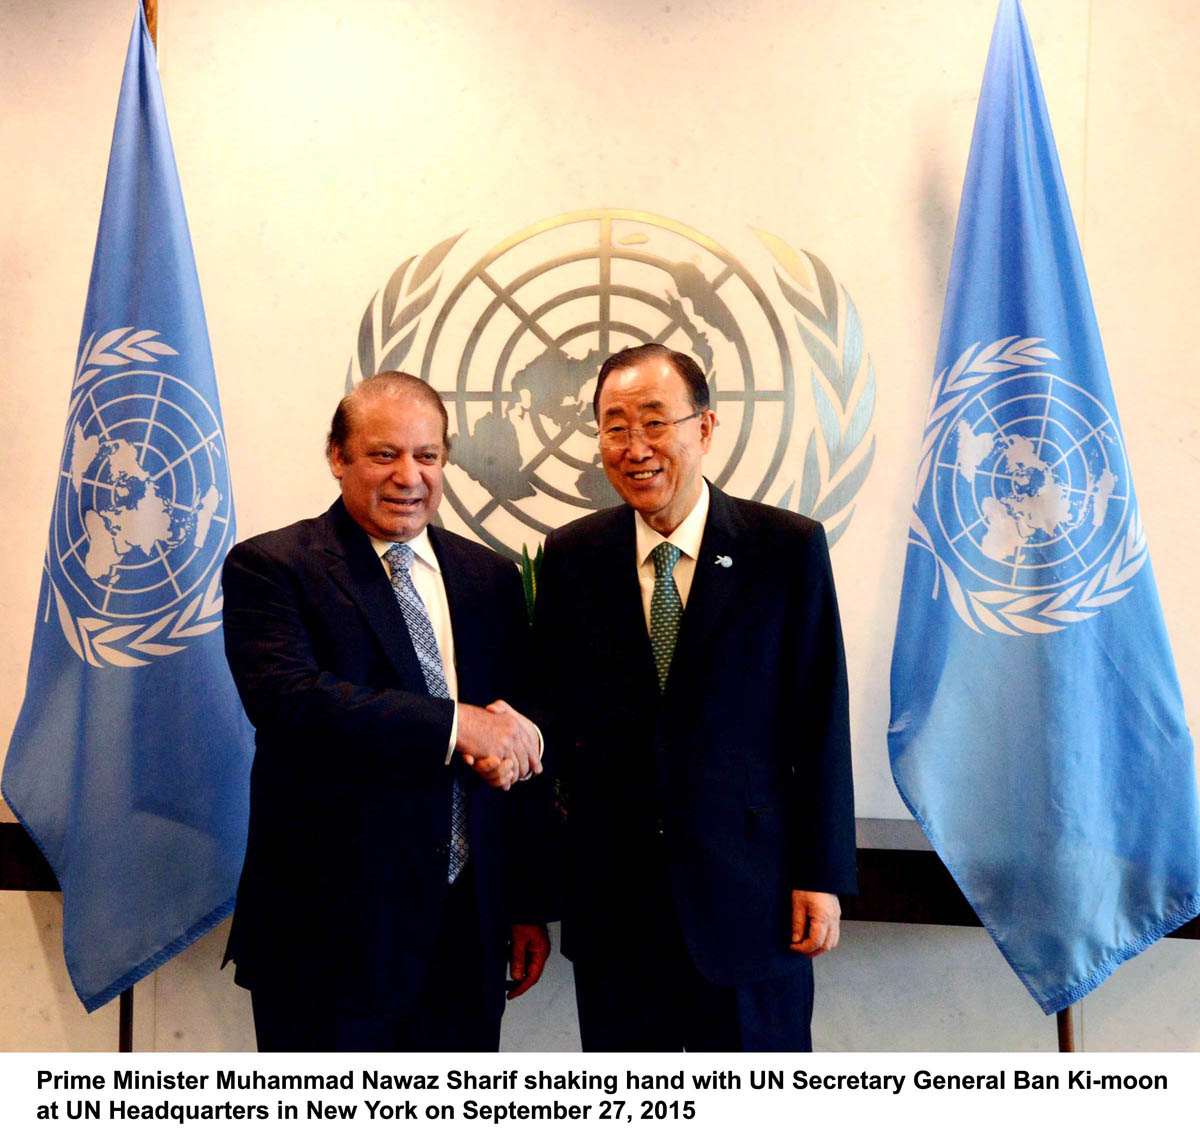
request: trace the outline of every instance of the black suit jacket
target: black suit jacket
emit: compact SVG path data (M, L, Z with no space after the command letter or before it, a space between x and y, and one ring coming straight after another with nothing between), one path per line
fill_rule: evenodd
M633 510L624 506L600 512L555 531L546 542L535 615L535 644L544 669L552 754L566 804L563 951L573 958L608 958L614 967L635 965L639 921L664 898L647 866L665 865L669 895L694 963L707 980L725 984L758 981L804 961L788 950L792 889L847 893L855 891L855 850L845 663L827 546L821 525L801 516L729 496L713 487L702 544L665 691L660 695L637 582Z
M223 575L226 654L248 715L256 729L248 845L226 959L236 960L239 985L268 984L352 1009L367 1000L405 1006L421 982L445 899L452 781L458 775L469 794L471 844L481 925L489 951L503 952L510 922L540 922L536 898L507 894L508 862L518 789L507 795L486 785L457 760L445 764L454 703L428 695L416 654L383 566L366 535L338 501L326 514L240 543L229 553ZM482 705L500 697L522 706L517 687L527 656L527 619L520 580L513 564L475 543L430 526L451 612L460 701Z

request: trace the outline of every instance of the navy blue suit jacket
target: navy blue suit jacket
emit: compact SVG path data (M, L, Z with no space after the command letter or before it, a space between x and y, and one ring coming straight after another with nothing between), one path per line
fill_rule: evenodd
M594 514L555 531L546 542L535 615L535 648L544 669L549 752L565 799L563 909L563 952L626 966L637 944L637 922L664 897L650 885L646 865L666 862L670 896L691 957L705 979L724 984L755 982L808 962L788 951L792 889L847 893L855 891L855 848L845 661L827 546L821 525L802 516L728 496L713 486L704 536L665 691L659 691L636 575L634 513L626 505Z
M256 730L248 846L226 958L237 962L237 983L251 987L266 983L353 1010L365 1000L403 1008L420 984L445 901L452 778L460 777L469 794L472 851L481 925L489 951L503 952L511 922L541 922L536 898L509 894L507 882L528 880L527 874L507 872L520 787L509 795L488 787L458 761L445 764L454 703L428 696L417 656L379 556L339 499L326 514L240 543L229 553L223 575L226 654L248 715ZM527 618L519 576L511 563L475 543L431 526L430 537L442 572L452 621L460 701L482 705L500 697L522 706L517 688L527 655Z

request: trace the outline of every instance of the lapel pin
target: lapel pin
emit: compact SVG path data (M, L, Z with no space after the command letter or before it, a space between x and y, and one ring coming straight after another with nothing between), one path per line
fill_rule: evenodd
M727 555L718 555L715 559L715 564L721 567L726 568L731 567L733 562L731 557Z

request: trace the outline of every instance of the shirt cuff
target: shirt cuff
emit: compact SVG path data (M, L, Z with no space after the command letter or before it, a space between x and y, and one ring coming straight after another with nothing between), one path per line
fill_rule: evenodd
M537 734L538 740L538 758L540 759L544 753L544 739L540 728L534 721L530 720ZM531 770L518 780L523 782L528 780L534 776L533 771Z

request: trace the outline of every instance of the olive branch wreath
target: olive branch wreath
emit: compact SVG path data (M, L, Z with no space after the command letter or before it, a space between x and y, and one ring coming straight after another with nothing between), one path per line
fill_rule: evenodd
M374 295L364 311L359 329L356 357L348 366L344 393L349 393L354 388L354 368L357 361L359 378L363 379L384 371L400 369L413 345L419 329L419 320L437 292L441 278L434 275L463 232L441 241L418 259L414 254L395 269L381 293ZM375 316L378 300L378 322Z
M139 667L187 648L187 640L219 629L223 598L220 588L220 572L214 574L207 588L181 609L172 610L151 623L121 622L94 616L75 617L51 575L48 549L45 568L56 613L65 639L79 657L91 666ZM177 351L158 339L159 332L125 327L89 337L79 355L72 388L72 400L67 423L87 391L81 390L104 369L138 363L155 363L160 356L176 356Z
M223 606L223 595L220 590L220 572L213 574L205 593L195 596L183 609L170 611L148 626L144 623L119 623L90 616L75 618L51 578L50 586L63 633L69 644L79 657L92 666L101 667L106 663L126 667L144 666L159 658L184 650L189 644L174 642L206 634L220 627L219 615Z
M1123 598L1132 588L1127 584L1145 563L1148 553L1144 530L1136 506L1124 536L1109 559L1091 576L1058 591L1018 592L1003 589L965 590L946 561L936 552L931 535L915 508L923 493L931 473L935 447L952 413L980 383L992 376L1024 367L1039 367L1060 357L1043 345L1044 339L1007 336L983 347L976 341L936 377L931 391L926 431L923 438L908 541L932 554L937 567L932 596L936 600L941 582L956 612L967 626L981 634L988 630L1008 635L1052 633L1097 615L1099 610Z
M80 353L72 389L73 393L99 374L102 368L114 366L123 366L131 362L155 362L158 356L178 354L173 348L155 338L160 334L152 330L136 330L130 326L113 330L97 338L93 332Z
M872 466L875 453L875 437L862 449L874 411L876 382L871 356L865 356L861 319L847 290L836 282L827 266L811 252L798 253L779 237L751 227L778 264L775 274L780 291L794 312L796 327L812 362L810 381L817 414L817 427L810 431L805 446L798 491L794 481L776 504L809 516L825 524L829 547L836 542L848 526L854 512L853 501Z

